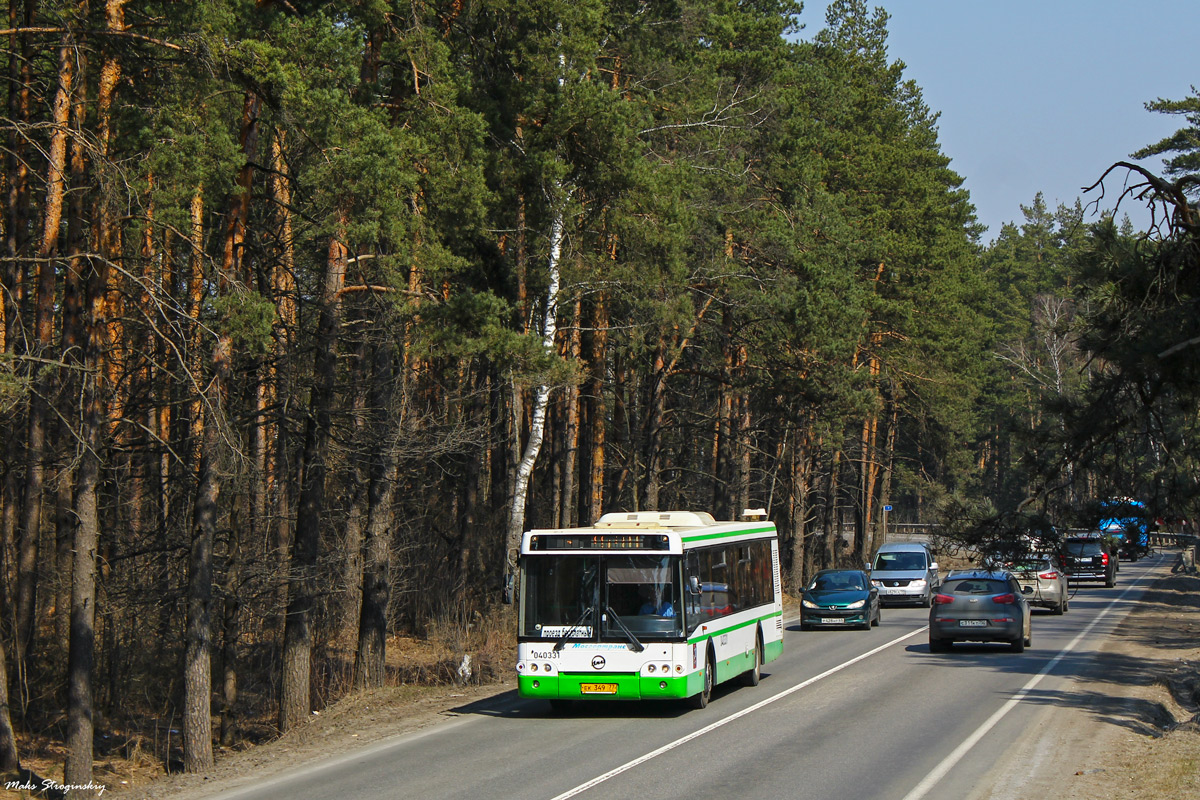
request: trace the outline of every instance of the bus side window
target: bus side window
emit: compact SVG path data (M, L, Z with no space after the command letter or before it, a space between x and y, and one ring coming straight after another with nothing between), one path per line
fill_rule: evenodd
M741 580L742 576L738 556L738 546L728 546L724 549L723 560L725 566L724 577L728 589L726 608L726 613L734 613L745 608L744 588Z
M732 582L735 571L731 569L728 548L714 548L707 553L709 559L710 567L708 578L710 593L707 598L708 614L715 618L724 616L735 610L734 600L735 592Z
M738 550L738 562L739 584L746 607L756 606L760 601L753 569L752 546L740 546Z
M698 551L689 551L685 561L685 577L684 584L686 616L688 628L693 627L697 624L701 617L700 611L702 594L700 590L703 580Z
M754 542L755 560L754 565L755 580L758 590L760 602L765 603L771 602L774 597L774 589L771 553L769 542L765 541Z

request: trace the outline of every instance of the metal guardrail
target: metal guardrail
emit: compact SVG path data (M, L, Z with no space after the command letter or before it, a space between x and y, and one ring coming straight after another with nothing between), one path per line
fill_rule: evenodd
M890 541L922 541L927 540L938 532L941 526L935 523L889 523L885 538ZM1151 544L1158 546L1173 546L1185 547L1191 545L1200 545L1200 537L1192 534L1154 531L1148 534ZM1062 531L1065 536L1095 533L1095 529L1072 528Z

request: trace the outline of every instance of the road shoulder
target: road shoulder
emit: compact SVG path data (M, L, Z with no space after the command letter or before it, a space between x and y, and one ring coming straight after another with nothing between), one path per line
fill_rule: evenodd
M1104 800L1186 798L1200 800L1200 596L1200 578L1170 574L1165 567L1157 569L1162 574L1116 628L1098 656L1061 690L1038 698L1046 704L1028 736L993 767L972 800L1010 800L1014 797L1052 797L1056 800Z

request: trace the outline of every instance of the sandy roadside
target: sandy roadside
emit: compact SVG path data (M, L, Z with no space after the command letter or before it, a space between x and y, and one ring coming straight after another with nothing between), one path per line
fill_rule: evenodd
M1174 553L1169 551L1155 567L1153 582L1142 601L1122 618L1098 657L1080 665L1078 673L1066 686L1052 692L1032 692L1028 701L1044 703L1027 737L1000 758L969 800L1011 800L1015 798L1047 797L1056 800L1200 800L1200 732L1193 718L1200 710L1197 688L1200 684L1200 578L1171 575Z

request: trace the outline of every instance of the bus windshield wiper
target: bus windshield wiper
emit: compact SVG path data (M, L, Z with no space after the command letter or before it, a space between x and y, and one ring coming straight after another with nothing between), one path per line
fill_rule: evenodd
M645 648L636 637L626 626L621 619L619 615L615 614L611 608L606 605L605 610L629 640L629 648L634 652L642 652Z
M587 620L593 612L593 608L589 605L581 614L578 618L564 633L556 642L552 649L555 651L561 651L564 646L567 639L573 634L575 630Z

